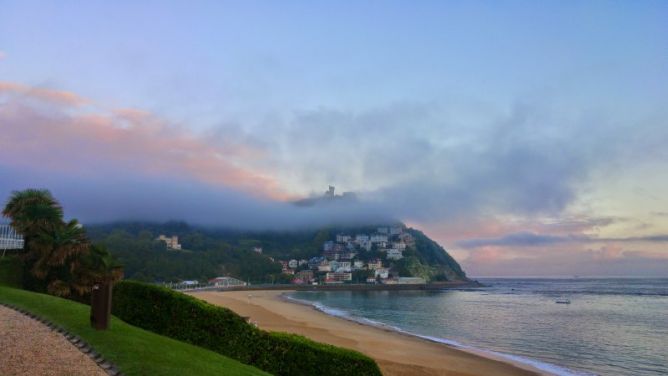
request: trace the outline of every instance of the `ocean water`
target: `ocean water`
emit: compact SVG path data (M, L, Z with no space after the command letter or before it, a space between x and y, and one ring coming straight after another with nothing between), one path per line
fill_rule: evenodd
M379 325L419 336L431 340L490 353L528 364L557 375L668 375L668 279L479 279L487 288L436 291L327 291L290 293L289 298L309 303L328 314L344 317L371 325ZM558 299L569 299L572 304L556 304Z

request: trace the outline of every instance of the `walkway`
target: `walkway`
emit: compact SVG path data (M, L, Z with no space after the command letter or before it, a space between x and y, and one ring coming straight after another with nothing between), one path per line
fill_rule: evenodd
M53 331L45 325L11 309L0 306L0 375L7 376L29 375L42 376L80 376L103 376L108 375L91 359L82 353L59 333Z

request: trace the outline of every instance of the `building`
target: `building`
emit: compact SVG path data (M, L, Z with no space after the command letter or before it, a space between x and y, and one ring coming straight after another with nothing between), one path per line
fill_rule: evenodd
M217 287L227 288L245 286L248 284L247 283L238 279L231 277L225 276L223 277L217 277L209 280L207 284Z
M299 265L299 261L295 259L290 259L288 263L288 267L292 269L296 269Z
M387 252L387 259L394 260L399 260L403 258L403 254L401 250L395 249L388 249Z
M318 266L326 259L323 257L312 257L308 262L308 267L313 270L318 269Z
M366 280L366 283L373 284L377 283L377 282L376 278L372 277L368 277Z
M341 243L345 243L350 241L351 240L351 236L350 235L338 234L336 236L336 242Z
M372 244L369 240L365 240L360 243L360 248L365 249L363 250L370 251L372 248Z
M373 243L387 242L388 240L388 239L387 235L379 234L375 234L370 236L370 241Z
M352 281L352 273L344 272L330 272L326 274L326 280L325 278L326 283L342 283L348 281Z
M362 270L364 267L364 262L361 260L355 260L353 263L353 269L356 270Z
M178 240L178 236L174 235L170 237L168 237L163 234L161 234L156 240L165 242L166 245L168 249L177 250L181 250L181 244L179 244Z
M334 270L337 272L351 272L352 267L351 262L347 261L339 261L336 269Z
M377 230L378 233L381 234L388 234L389 232L388 228L386 227L378 227Z
M253 250L255 253L262 254L263 252L263 251L262 247L254 247Z
M340 260L349 260L353 259L356 255L356 253L352 252L344 252L340 254L339 259Z
M393 242L392 244L392 248L399 249L397 250L404 251L406 248L406 244L403 242Z
M426 282L424 278L418 277L399 277L397 281L398 284L425 284Z
M355 242L359 244L360 244L363 242L368 242L369 240L369 236L364 234L357 234L355 238Z
M368 262L367 265L368 269L373 270L379 269L382 268L382 261L378 259L376 259Z
M339 263L338 261L332 260L333 261L329 261L329 265L331 269L331 271L336 271L338 269Z
M300 266L308 265L308 260L304 259L300 259L298 263L299 267Z
M300 271L295 274L296 278L301 280L305 283L311 283L314 279L314 275L313 271L309 270L303 270L305 271Z
M324 261L320 264L319 264L317 268L319 272L330 272L332 269L329 263L325 261Z
M407 233L403 233L399 235L399 239L403 242L408 246L411 247L415 246L415 240L413 236L411 234Z
M386 268L378 268L380 269L375 269L374 276L375 274L375 277L383 279L387 279L389 276L389 270Z
M402 227L398 226L392 226L394 227L390 227L389 231L390 235L398 235L402 233L403 231Z
M335 244L334 241L330 241L332 240L324 242L323 247L323 251L327 252L333 249Z

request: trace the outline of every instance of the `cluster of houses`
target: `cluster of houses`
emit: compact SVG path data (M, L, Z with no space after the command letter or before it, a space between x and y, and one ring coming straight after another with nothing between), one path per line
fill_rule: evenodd
M367 271L366 283L424 283L423 278L405 278L393 277L390 272L389 263L403 258L403 252L409 247L414 247L415 243L414 238L400 226L393 227L378 227L374 233L368 234L337 234L335 239L324 242L321 256L315 257L308 260L304 259L281 260L283 273L294 275L293 283L300 284L310 284L320 282L331 284L352 282L354 271ZM360 257L371 251L382 256L378 258Z

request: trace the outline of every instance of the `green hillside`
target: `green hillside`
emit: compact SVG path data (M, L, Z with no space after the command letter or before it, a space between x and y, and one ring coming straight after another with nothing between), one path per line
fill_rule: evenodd
M323 243L334 239L339 233L354 234L373 233L378 225L347 227L335 226L313 230L289 231L240 231L192 226L182 222L155 223L137 222L123 222L86 227L91 240L106 246L124 266L126 277L146 281L170 281L190 279L204 280L219 275L231 275L252 283L290 282L290 277L281 273L281 265L274 261L294 259L308 259L322 254ZM399 276L420 276L429 281L443 281L466 280L466 275L459 265L442 247L418 230L399 225L414 238L415 245L405 250L403 260L387 262ZM178 237L182 250L169 250L164 242L155 240L161 234ZM385 257L380 253L373 250L361 253L357 257L368 259ZM261 254L252 251L256 247L262 248Z

